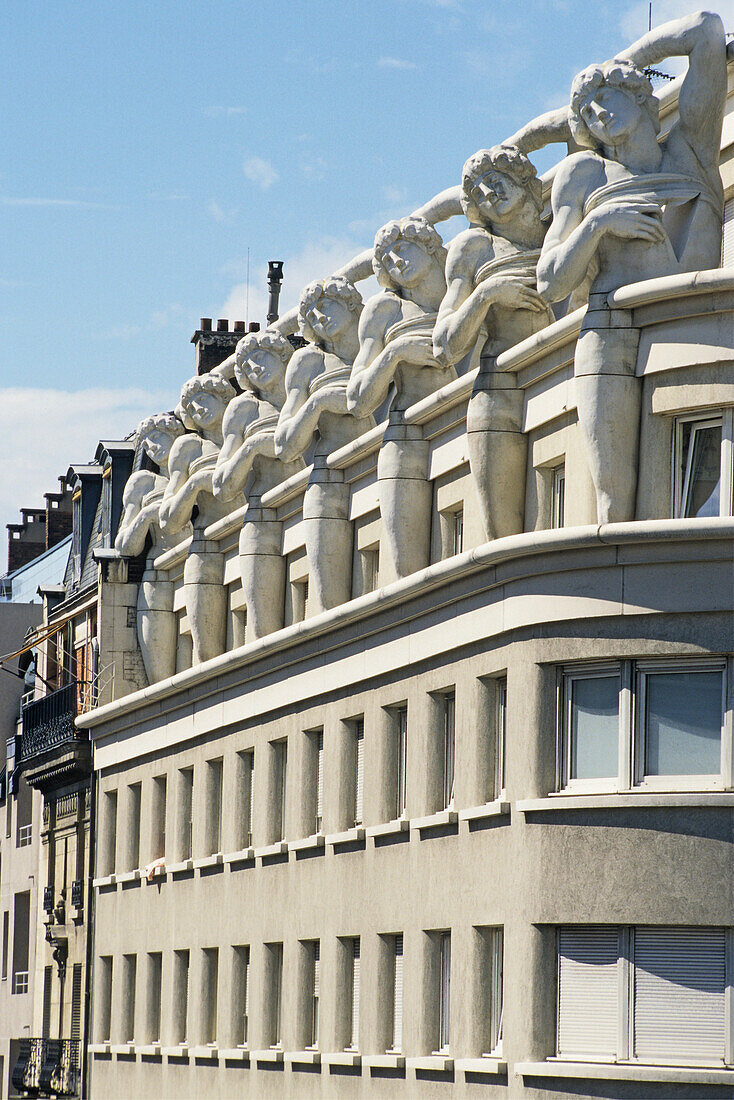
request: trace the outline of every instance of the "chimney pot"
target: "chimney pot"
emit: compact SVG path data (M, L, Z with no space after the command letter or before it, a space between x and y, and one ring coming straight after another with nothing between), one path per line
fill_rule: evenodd
M211 331L212 322L211 318L202 317L200 320L200 331Z
M234 332L245 332L246 330L245 322L241 320L234 321Z
M256 322L250 322L249 325L248 331L251 333L260 331L260 323Z
M217 320L217 332L227 332L229 329L229 324L228 319L221 319L221 318Z

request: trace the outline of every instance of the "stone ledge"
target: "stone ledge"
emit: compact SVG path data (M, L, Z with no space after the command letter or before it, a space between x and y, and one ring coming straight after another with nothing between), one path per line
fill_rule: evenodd
M366 827L365 834L368 837L377 838L398 835L404 832L408 832L411 826L410 819L406 818L391 819L391 821Z
M174 875L193 871L193 859L187 859L176 863L170 864L167 869L169 874Z
M224 865L229 865L236 863L251 861L255 859L255 850L251 847L227 853L222 856Z
M256 1062L275 1063L283 1063L283 1050L280 1048L266 1048L266 1049L251 1051L250 1056L251 1060Z
M135 1053L138 1055L161 1056L162 1049L160 1043L152 1043L154 1044L135 1045Z
M436 813L422 817L410 819L410 829L419 832L430 828L456 824L458 821L458 812L452 809L445 809Z
M288 1051L283 1053L283 1060L285 1064L296 1065L320 1065L321 1061L321 1052L317 1050L305 1050L301 1051Z
M169 1058L189 1058L189 1047L185 1044L180 1044L161 1048L161 1054Z
M511 810L511 804L507 801L499 799L477 806L467 808L459 811L459 821L471 821L494 817L506 816L510 816Z
M406 1058L406 1068L421 1071L443 1072L450 1071L454 1068L454 1059L447 1055L434 1054L423 1056Z
M206 1044L204 1045L198 1045L193 1047L189 1047L188 1051L189 1057L195 1058L215 1060L219 1060L219 1048L214 1044Z
M110 1048L110 1053L116 1057L134 1055L136 1051L135 1045L132 1041L128 1043L116 1044L111 1044Z
M362 1060L363 1067L368 1068L382 1068L405 1069L406 1060L404 1055L395 1053L379 1054L363 1055Z
M718 806L734 808L734 791L728 792L723 791L695 792L672 791L668 792L647 792L603 793L587 795L551 795L544 798L521 800L516 803L517 809L524 814L556 811L579 810L628 809L633 808L648 809L655 808L714 807Z
M516 1075L538 1077L556 1077L686 1083L699 1084L722 1084L734 1086L734 1069L710 1068L700 1066L658 1066L626 1063L568 1062L550 1060L542 1062L517 1063L513 1066Z
M495 1058L490 1056L484 1056L477 1058L457 1059L454 1064L455 1070L467 1073L495 1075L503 1074L507 1072L507 1062L499 1058Z
M87 1045L87 1049L88 1053L94 1056L101 1056L110 1055L111 1051L111 1046L109 1042L103 1042L101 1043L91 1043Z
M250 1061L251 1054L248 1048L244 1047L238 1047L234 1048L219 1049L219 1056L221 1060L236 1061Z
M117 883L121 884L131 882L137 881L139 882L141 878L140 868L132 870L117 874L116 879Z
M294 841L288 842L288 851L299 852L318 849L324 847L325 838L323 834L314 834L309 837Z
M217 852L208 856L198 858L193 860L193 865L194 869L204 869L217 866L221 866L223 863L223 856L221 852Z
M338 1052L332 1052L322 1053L321 1058L322 1065L331 1065L357 1067L361 1066L362 1062L362 1055L356 1051L340 1051Z
M116 885L117 881L117 877L115 873L110 875L98 877L93 879L93 887L98 888L112 886Z
M288 842L284 839L271 844L254 848L253 853L256 858L262 859L284 854L288 853Z
M326 835L325 840L327 845L338 846L351 843L356 843L364 841L366 833L365 826L355 826L340 832Z

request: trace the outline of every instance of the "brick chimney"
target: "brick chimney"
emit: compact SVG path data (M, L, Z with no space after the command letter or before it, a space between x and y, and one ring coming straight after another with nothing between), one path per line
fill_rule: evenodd
M228 319L217 319L216 330L212 328L212 318L200 318L200 327L192 336L191 341L195 346L195 366L197 375L201 375L210 371L233 353L237 343L246 333L245 321L233 321L231 327ZM254 330L251 324L250 331Z
M43 494L46 504L45 508L35 509L21 508L21 524L7 524L8 536L8 572L12 572L27 564L66 537L72 531L72 508L71 491L66 486L63 478L59 478L60 492Z

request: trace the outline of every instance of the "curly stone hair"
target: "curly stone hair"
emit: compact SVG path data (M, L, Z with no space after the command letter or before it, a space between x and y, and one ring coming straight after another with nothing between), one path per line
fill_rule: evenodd
M598 151L601 147L599 142L593 138L584 121L581 113L586 103L593 98L598 90L605 85L621 89L633 96L649 115L657 134L660 129L658 102L654 95L651 82L645 74L632 63L623 59L614 59L603 64L590 66L578 74L572 82L569 115L569 123L572 135L578 145Z
M163 432L171 437L172 441L185 433L186 429L183 423L174 412L161 412L147 417L140 421L137 428L137 438L140 443L154 430Z
M435 227L423 217L412 215L401 219L388 222L376 232L372 265L378 282L382 287L399 293L400 288L393 283L383 263L383 257L395 242L402 239L419 243L429 254L434 255L443 272L447 254L441 237Z
M495 170L509 177L527 193L539 212L543 209L542 186L535 167L526 155L514 146L508 145L496 145L489 149L481 149L468 158L463 167L460 202L465 215L472 224L483 224L486 219L480 212L472 197L472 190L478 180L491 169Z
M209 393L213 394L227 403L235 396L235 390L227 380L220 375L209 373L191 378L185 382L181 390L180 405L184 412L188 413L188 404L198 393Z
M308 320L308 315L312 308L324 297L335 299L344 303L349 310L354 313L356 322L361 314L364 302L361 295L355 286L345 277L333 275L321 280L317 280L305 286L301 292L298 310L299 333L310 343L319 344L319 339L314 332Z
M250 333L243 337L237 344L235 352L235 374L238 384L245 390L251 389L244 367L247 360L251 354L258 350L263 350L272 352L280 358L285 368L293 353L294 349L290 341L276 330L266 330Z

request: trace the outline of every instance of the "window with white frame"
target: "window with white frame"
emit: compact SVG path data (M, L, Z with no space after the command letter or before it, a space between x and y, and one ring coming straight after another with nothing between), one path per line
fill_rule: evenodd
M731 723L727 717L727 680L725 659L685 659L624 661L613 664L575 667L564 671L562 695L561 786L576 791L620 790L636 787L674 789L731 786Z
M437 1054L445 1054L449 1052L450 1038L450 1004L451 982L451 935L449 931L439 932L438 941L438 950L439 954L438 965L439 986L438 1013L438 1045Z
M308 953L308 965L307 1028L307 1049L317 1049L319 1042L319 1018L321 973L320 940L305 942L305 947Z
M443 693L443 803L445 808L453 807L454 799L455 771L455 720L456 708L455 691Z
M322 728L310 735L312 742L313 755L315 768L315 790L314 825L313 832L318 834L322 832L324 807L324 733Z
M286 819L287 773L287 740L271 742L271 763L272 797L270 809L272 841L274 842L285 839Z
M239 843L241 849L249 848L252 844L254 791L253 783L254 777L254 749L242 751L237 754L238 772L238 782L240 801L237 817L240 832Z
M683 416L677 419L674 433L673 508L674 515L683 518L701 518L732 514L732 465L734 426L734 408L728 407L716 412Z
M562 528L565 524L565 465L561 464L553 469L552 473L553 477L552 492L552 528Z
M401 818L406 814L407 800L407 705L394 708L395 739L395 818Z
M281 942L267 945L269 956L270 1030L270 1046L279 1047L282 1043L282 992L283 970L283 944Z
M731 966L733 929L705 927L657 927L577 926L558 929L557 1056L572 1060L660 1063L730 1064L734 1055L729 1020L734 1007Z
M247 1048L249 1041L250 991L250 949L249 945L234 946L234 963L232 999L233 1021L233 1038L237 1046Z
M359 1026L360 1004L361 970L361 946L359 937L353 937L349 942L351 953L349 972L349 996L347 1000L351 1014L349 1030L349 1043L346 1049L355 1051L359 1050Z
M354 825L359 826L363 824L364 818L364 720L362 716L354 720L353 726L355 743L354 748Z
M452 554L457 555L463 552L464 546L464 511L462 506L451 514L451 532Z
M402 1052L403 1034L403 933L398 933L390 938L392 971L391 978L392 993L391 1004L392 1013L391 1030L391 1045L388 1052Z
M496 733L495 750L495 762L494 793L495 797L500 797L505 790L506 785L505 774L506 719L507 715L507 677L502 677L496 681L495 726Z

